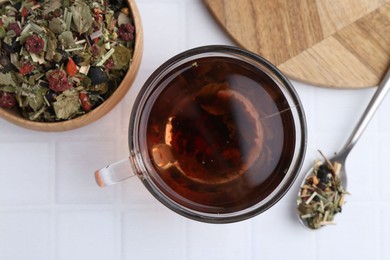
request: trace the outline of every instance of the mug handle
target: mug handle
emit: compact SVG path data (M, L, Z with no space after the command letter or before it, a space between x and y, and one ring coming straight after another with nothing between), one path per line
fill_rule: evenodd
M99 186L103 188L103 187L112 185L120 182L131 177L135 176L134 172L133 174L130 158L126 158L124 159L109 165L95 172L95 179L98 185Z

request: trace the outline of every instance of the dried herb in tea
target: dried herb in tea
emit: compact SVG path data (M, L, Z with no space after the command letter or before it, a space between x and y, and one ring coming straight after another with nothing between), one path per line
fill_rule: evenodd
M97 0L5 0L0 2L0 108L8 109L17 108L24 117L34 121L53 122L71 119L87 113L101 104L114 92L124 77L130 65L133 52L135 30L129 7L125 6L126 1Z
M300 195L297 201L299 217L312 229L317 229L325 225L333 224L334 216L342 211L342 207L345 201L345 196L347 193L342 185L339 174L342 166L340 163L336 162L332 164L327 160L325 158L325 163L320 161L315 161L313 169L313 173L306 178L302 187L301 186Z

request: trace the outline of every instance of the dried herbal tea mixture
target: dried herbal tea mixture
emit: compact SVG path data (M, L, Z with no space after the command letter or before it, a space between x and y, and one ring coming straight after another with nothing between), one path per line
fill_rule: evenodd
M128 70L133 52L135 30L129 9L124 0L0 0L0 108L11 109L18 109L23 116L31 120L50 122L66 120L85 114L98 106L112 94L119 85Z
M345 195L348 194L343 187L339 176L342 165L336 161L333 165L326 159L324 163L320 161L315 161L313 170L313 174L306 178L300 191L300 195L297 202L298 206L298 212L301 219L307 223L310 228L317 229L324 225L333 224L334 217L336 214L341 212L345 199Z

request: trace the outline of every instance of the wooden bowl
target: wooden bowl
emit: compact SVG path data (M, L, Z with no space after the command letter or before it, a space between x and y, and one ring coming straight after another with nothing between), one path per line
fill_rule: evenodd
M134 51L131 64L127 73L121 83L112 95L100 105L91 111L79 117L65 121L55 122L37 122L29 120L21 116L18 111L14 110L0 108L0 117L10 122L22 127L33 130L51 132L56 132L74 129L87 125L97 120L109 112L116 105L117 105L126 94L130 88L138 72L142 58L143 48L143 32L141 20L139 12L134 0L127 0L133 16L135 29L135 40Z

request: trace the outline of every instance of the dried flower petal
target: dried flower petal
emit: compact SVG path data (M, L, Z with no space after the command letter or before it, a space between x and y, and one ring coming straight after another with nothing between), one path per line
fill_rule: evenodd
M27 37L25 44L27 50L31 53L37 54L42 52L44 50L44 46L45 44L42 38L39 36L35 34L31 35L32 36Z

